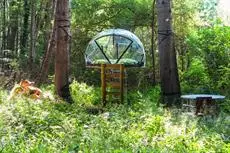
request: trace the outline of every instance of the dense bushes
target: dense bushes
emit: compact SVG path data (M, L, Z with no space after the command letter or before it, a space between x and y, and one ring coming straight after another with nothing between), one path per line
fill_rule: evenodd
M83 83L78 83L77 81L73 81L73 82L70 86L70 88L71 96L74 102L78 104L89 104L87 105L93 104L97 104L99 101L100 95L99 97L100 91L101 90L94 90L96 89L92 86L88 86L87 84Z
M228 89L230 89L229 79L230 77L229 72L230 64L229 66L230 60L230 28L218 24L212 27L205 27L191 33L187 38L187 43L188 47L187 56L189 60L188 67L187 71L182 74L182 81L183 79L182 86L187 93L188 89L187 86L190 86L191 91L196 89L200 90L200 88L205 88L205 92L210 92L221 93L226 95L230 95ZM197 87L194 87L196 83Z
M219 75L221 76L220 80L218 81L217 88L221 91L223 92L221 93L228 93L226 94L230 95L230 89L229 91L230 87L230 62L228 65L220 67L219 71Z
M56 152L148 152L221 152L226 153L230 151L229 140L228 136L230 132L228 127L230 123L229 117L222 112L218 119L200 118L184 114L178 109L167 110L157 106L158 101L160 97L160 87L150 88L144 92L137 91L133 91L128 95L129 105L125 104L121 105L114 103L109 103L102 111L95 114L87 111L88 104L97 107L99 106L93 104L101 98L96 94L99 90L82 83L74 82L71 86L71 93L74 100L74 104L68 104L56 99L54 102L48 99L41 101L34 101L29 99L17 97L16 99L9 101L2 101L0 104L0 148L1 152L40 152ZM6 93L1 91L0 97L6 99Z
M194 58L192 61L190 66L187 71L186 71L181 75L182 87L183 92L188 93L208 93L211 88L210 79L205 66L200 58Z

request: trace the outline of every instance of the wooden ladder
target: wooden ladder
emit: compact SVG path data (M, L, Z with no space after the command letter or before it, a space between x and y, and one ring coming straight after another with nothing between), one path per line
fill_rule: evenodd
M108 96L119 97L120 102L123 103L124 99L124 69L125 71L124 65L120 64L101 64L101 81L102 99L103 105L105 105L107 100L106 99Z

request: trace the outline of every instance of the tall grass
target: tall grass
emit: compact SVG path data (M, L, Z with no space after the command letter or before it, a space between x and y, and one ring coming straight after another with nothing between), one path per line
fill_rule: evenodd
M165 109L158 105L160 93L159 87L149 89L145 92L133 91L128 95L129 104L122 104L110 103L99 111L95 113L88 111L88 106L90 105L101 109L99 101L100 100L99 89L75 82L71 86L71 91L74 102L73 104L68 104L59 100L54 101L49 99L37 101L32 100L22 97L17 97L9 102L5 100L7 95L5 91L0 91L0 151L9 153L18 152L56 153L61 152L97 152L101 153L106 152L152 152L167 153L174 152L178 153L191 152L221 152L226 153L230 152L230 130L229 132L230 119L229 114L222 112L217 118L200 118L188 113L184 113L179 109Z

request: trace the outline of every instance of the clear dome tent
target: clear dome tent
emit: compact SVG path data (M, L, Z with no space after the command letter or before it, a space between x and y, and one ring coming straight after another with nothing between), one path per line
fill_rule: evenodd
M124 64L125 66L140 67L144 66L145 64L145 53L143 45L139 39L139 38L129 31L121 29L108 29L96 35L89 43L86 50L85 55L86 64L87 66L91 66L101 64Z

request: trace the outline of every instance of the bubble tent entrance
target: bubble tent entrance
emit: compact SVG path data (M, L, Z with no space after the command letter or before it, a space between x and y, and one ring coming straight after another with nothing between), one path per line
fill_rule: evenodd
M89 43L86 50L85 55L86 66L98 66L101 64L122 64L126 67L141 67L145 66L146 57L145 56L145 51L143 45L139 39L139 38L129 31L122 29L108 29L96 35Z

